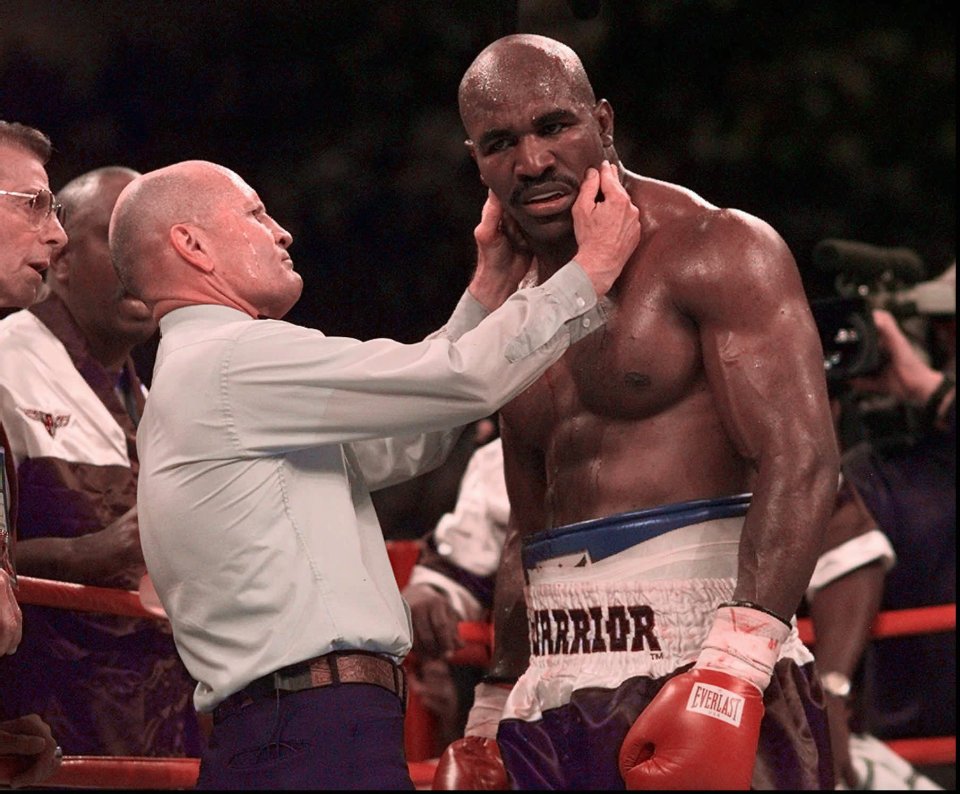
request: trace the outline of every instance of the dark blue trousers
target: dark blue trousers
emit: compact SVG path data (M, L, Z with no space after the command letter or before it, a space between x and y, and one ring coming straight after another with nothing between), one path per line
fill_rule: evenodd
M202 755L197 790L243 789L250 790L316 789L339 790L352 789L379 790L414 789L409 773L404 751L404 716L400 698L381 687L365 684L340 684L260 699L214 725L207 748Z

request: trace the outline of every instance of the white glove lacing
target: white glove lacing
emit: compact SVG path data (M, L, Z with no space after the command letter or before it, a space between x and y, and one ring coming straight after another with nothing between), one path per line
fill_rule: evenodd
M481 682L474 689L474 703L469 713L464 736L479 736L495 740L500 719L508 696L512 687L496 684Z
M763 693L769 683L783 643L790 635L791 627L778 617L759 609L736 605L720 605L717 610L714 622L699 654L695 667L718 670L751 682Z

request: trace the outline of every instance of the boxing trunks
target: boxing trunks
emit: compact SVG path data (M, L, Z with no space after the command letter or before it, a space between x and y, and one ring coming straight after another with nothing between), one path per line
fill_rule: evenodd
M532 656L507 701L496 737L514 789L624 789L616 759L627 730L668 679L692 666L710 627L718 604L732 597L736 579L739 539L750 498L748 494L709 500L697 500L593 520L534 534L525 540L522 554L526 580L525 594ZM833 777L822 697L809 650L800 642L795 623L764 696L764 712L753 788L792 789L832 788Z

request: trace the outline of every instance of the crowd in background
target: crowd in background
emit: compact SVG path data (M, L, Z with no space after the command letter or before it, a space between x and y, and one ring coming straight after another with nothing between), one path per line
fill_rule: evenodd
M123 2L107 3L96 18L78 8L0 9L0 116L37 125L53 137L56 154L48 167L55 190L89 168L122 161L144 171L184 156L208 157L241 169L297 238L297 262L306 283L303 301L289 315L293 322L363 339L384 335L411 342L438 325L468 280L475 249L470 235L481 199L453 103L457 79L481 41L495 37L509 18L509 4L467 3L454 15L439 3L345 2L297 6L289 16L251 4L247 13L223 12L210 2L169 10L165 17L134 29ZM569 3L520 2L516 21L566 38L584 54L599 85L614 86L621 153L652 176L688 184L721 204L730 203L765 216L792 247L811 296L832 292L831 278L814 268L807 255L819 239L835 236L915 249L934 277L952 262L955 241L954 38L951 7L936 2L908 11L892 5L867 19L850 8L816 4L790 14L744 2L601 4L596 18L576 19ZM421 537L453 506L461 476L477 438L467 435L447 466L423 479L379 493L375 499L387 539ZM143 382L150 381L156 337L134 351ZM66 14L69 42L49 26L53 14ZM454 723L465 714L446 704Z
M577 19L568 0L470 0L466 2L342 0L174 4L145 0L133 13L127 0L63 4L40 0L0 5L0 110L50 133L58 152L50 166L53 185L105 164L126 163L142 172L190 156L221 162L245 175L290 230L306 290L290 319L331 334L416 340L437 327L469 278L474 254L471 231L484 196L465 148L455 101L458 81L474 53L509 27L559 37L579 52L593 79L616 109L617 144L622 157L650 176L684 184L722 206L735 206L766 219L789 243L811 294L832 289L809 257L822 238L841 238L916 249L933 277L947 266L955 254L955 9L947 2L882 3L867 13L860 4L821 2L791 5L733 0L600 2L593 18Z

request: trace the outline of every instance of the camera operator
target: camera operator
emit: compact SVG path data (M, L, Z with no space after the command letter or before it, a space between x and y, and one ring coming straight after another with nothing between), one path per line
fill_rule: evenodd
M881 308L871 311L883 363L876 375L851 377L845 386L858 394L884 395L913 408L920 419L911 434L898 436L894 444L871 438L847 448L842 457L842 482L822 555L806 595L816 636L815 652L827 701L839 788L955 788L955 766L923 769L927 780L876 740L956 735L956 671L955 632L869 641L870 627L878 611L954 603L956 591L956 549L955 264L939 278L919 285L897 296L897 306L909 306L929 324L930 362L914 347L892 313Z

